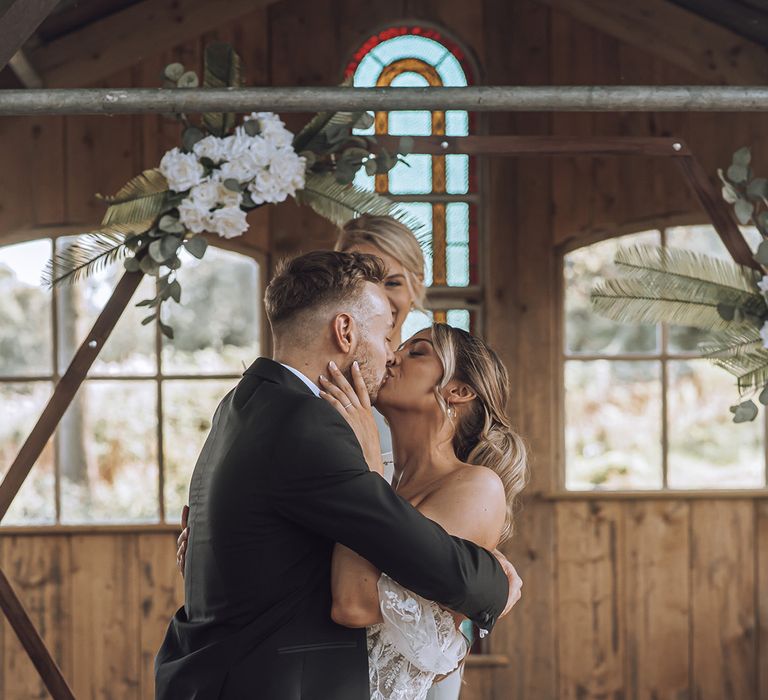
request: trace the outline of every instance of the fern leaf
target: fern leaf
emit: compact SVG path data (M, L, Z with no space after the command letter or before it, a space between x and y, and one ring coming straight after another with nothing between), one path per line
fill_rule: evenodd
M295 195L298 203L308 205L317 213L340 227L350 219L364 213L380 216L392 216L413 230L419 228L421 224L391 201L378 193L359 189L353 185L342 185L337 182L332 174L307 174L305 187Z
M128 201L115 204L109 206L102 221L103 226L125 224L140 225L141 230L148 230L166 205L166 192L159 192Z
M125 244L125 236L106 230L85 234L81 236L64 250L49 261L43 271L42 276L43 283L51 287L64 282L73 283L82 278L90 276L116 261L125 257L129 251Z
M750 325L737 328L730 328L724 331L714 334L705 341L699 343L699 349L708 359L740 358L761 349L763 344L757 327Z
M619 248L614 261L627 273L640 272L651 270L689 280L733 289L741 292L752 293L755 289L755 270L724 259L716 258L680 248L644 245Z
M134 178L124 185L114 196L104 196L97 193L96 197L110 204L116 204L127 202L165 192L169 190L168 184L166 179L162 174L158 168L146 170Z
M205 50L203 87L219 88L232 87L241 87L243 83L241 72L241 61L239 56L232 46L224 42L215 42L208 45ZM236 118L234 113L203 113L203 122L210 132L217 136L223 136L234 128Z
M624 279L614 279L604 281L595 285L591 297L593 307L596 312L615 321L638 324L663 322L700 328L710 330L724 330L737 324L723 320L717 310L717 303L712 301L702 301L680 298L663 290L647 286L642 280Z
M715 365L724 369L736 377L739 391L743 391L750 388L764 386L768 381L768 350L763 348L739 358L727 358L714 360Z

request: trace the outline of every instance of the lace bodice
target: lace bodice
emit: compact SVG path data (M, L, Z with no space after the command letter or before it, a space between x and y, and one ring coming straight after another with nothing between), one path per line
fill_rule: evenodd
M378 586L383 622L368 628L367 638L371 700L423 700L437 675L447 674L456 669L467 650L467 642L455 625L453 616L433 602L426 600L402 587L383 573L378 582Z

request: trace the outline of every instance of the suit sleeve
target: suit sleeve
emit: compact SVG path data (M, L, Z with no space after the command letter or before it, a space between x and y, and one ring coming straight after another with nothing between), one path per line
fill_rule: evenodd
M451 536L435 522L427 518L396 494L382 477L368 469L362 451L352 430L333 408L321 401L309 399L300 405L275 454L272 489L275 508L283 517L352 549L409 590L465 615L481 628L490 630L505 606L508 594L508 582L497 560L486 550L468 541Z

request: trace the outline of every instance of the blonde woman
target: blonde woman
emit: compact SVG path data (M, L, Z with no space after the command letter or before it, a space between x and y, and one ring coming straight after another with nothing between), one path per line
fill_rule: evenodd
M524 443L511 426L505 411L509 393L508 373L494 352L481 340L446 324L435 324L403 343L377 397L377 406L387 419L392 430L396 466L393 489L422 513L444 527L449 533L469 540L492 550L512 534L514 502L527 481L527 461ZM453 671L469 650L458 628L462 618L402 588L353 551L337 543L332 560L333 620L348 627L367 627L371 700L425 700L435 678ZM321 379L321 397L330 402L350 424L365 449L372 449L375 433L370 402L359 372L352 375L354 387L335 369Z

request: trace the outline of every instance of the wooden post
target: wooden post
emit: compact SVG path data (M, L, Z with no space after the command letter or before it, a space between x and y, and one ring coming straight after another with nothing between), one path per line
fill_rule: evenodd
M16 633L22 645L38 672L53 700L75 700L75 696L63 676L61 671L49 652L31 620L4 573L0 569L0 607Z

